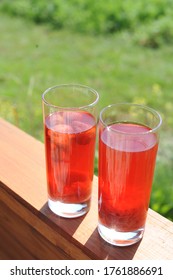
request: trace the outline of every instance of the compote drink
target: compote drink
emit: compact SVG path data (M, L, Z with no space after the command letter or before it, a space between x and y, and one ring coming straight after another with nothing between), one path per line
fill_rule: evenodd
M158 146L158 141L156 135L153 133L149 133L150 128L142 125L130 123L114 123L107 127L100 129L99 146L99 217L99 224L107 228L112 229L118 232L131 232L144 227L149 203L153 177L156 157Z
M45 135L46 153L47 175L47 179L49 199L52 201L58 201L62 203L68 203L70 204L86 202L90 200L93 175L95 140L96 125L94 117L89 113L81 111L58 111L47 116L45 120Z

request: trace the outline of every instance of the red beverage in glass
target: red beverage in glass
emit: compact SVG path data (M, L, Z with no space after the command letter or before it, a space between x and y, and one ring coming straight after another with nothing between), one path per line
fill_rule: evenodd
M147 133L150 129L149 127L131 123L116 123L104 128L100 128L99 147L99 223L108 228L114 229L118 232L131 232L144 227L149 203L153 177L158 146L157 136L153 133Z
M82 203L90 200L92 183L93 178L94 158L96 123L94 117L89 113L82 111L64 111L66 110L52 113L45 118L45 140L46 154L47 174L47 178L49 199L52 201L58 201L62 203Z

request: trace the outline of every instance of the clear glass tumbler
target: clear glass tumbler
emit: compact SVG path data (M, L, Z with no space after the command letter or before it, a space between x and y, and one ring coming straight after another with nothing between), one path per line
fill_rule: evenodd
M145 106L134 104L125 103L121 104L113 104L103 109L100 114L99 127L99 199L98 203L99 211L99 217L98 230L102 238L113 245L122 246L127 246L138 242L143 236L148 208L149 204L152 185L159 139L159 130L162 122L161 117L158 112Z
M83 85L69 84L51 87L42 94L43 108L43 113L45 137L45 148L47 175L48 197L48 206L57 215L68 218L73 218L83 215L89 210L91 197L94 168L95 142L96 136L97 114L97 107L99 96L95 90Z

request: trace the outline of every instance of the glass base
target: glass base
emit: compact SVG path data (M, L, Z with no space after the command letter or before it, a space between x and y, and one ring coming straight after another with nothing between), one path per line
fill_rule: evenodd
M111 228L108 228L104 226L101 224L99 224L98 227L98 231L101 237L107 242L113 245L118 246L127 246L132 245L138 242L142 239L144 231L144 228L141 228L137 230L130 232L119 232Z
M81 203L63 203L59 201L54 201L50 199L48 199L48 205L51 211L57 215L62 216L60 217L70 218L74 218L79 217L86 214L89 210L90 206L90 201L85 202Z

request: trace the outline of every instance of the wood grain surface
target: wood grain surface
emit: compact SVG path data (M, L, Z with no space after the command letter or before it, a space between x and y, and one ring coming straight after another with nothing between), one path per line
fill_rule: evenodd
M85 216L73 219L67 219L58 217L50 211L47 205L47 194L44 149L43 144L19 129L4 120L0 119L0 129L1 133L0 138L0 259L103 259L128 260L135 259L140 260L173 259L173 223L150 209L149 209L145 233L142 241L134 245L122 248L113 246L102 240L97 231L97 203L98 181L96 175L94 178L91 209Z

